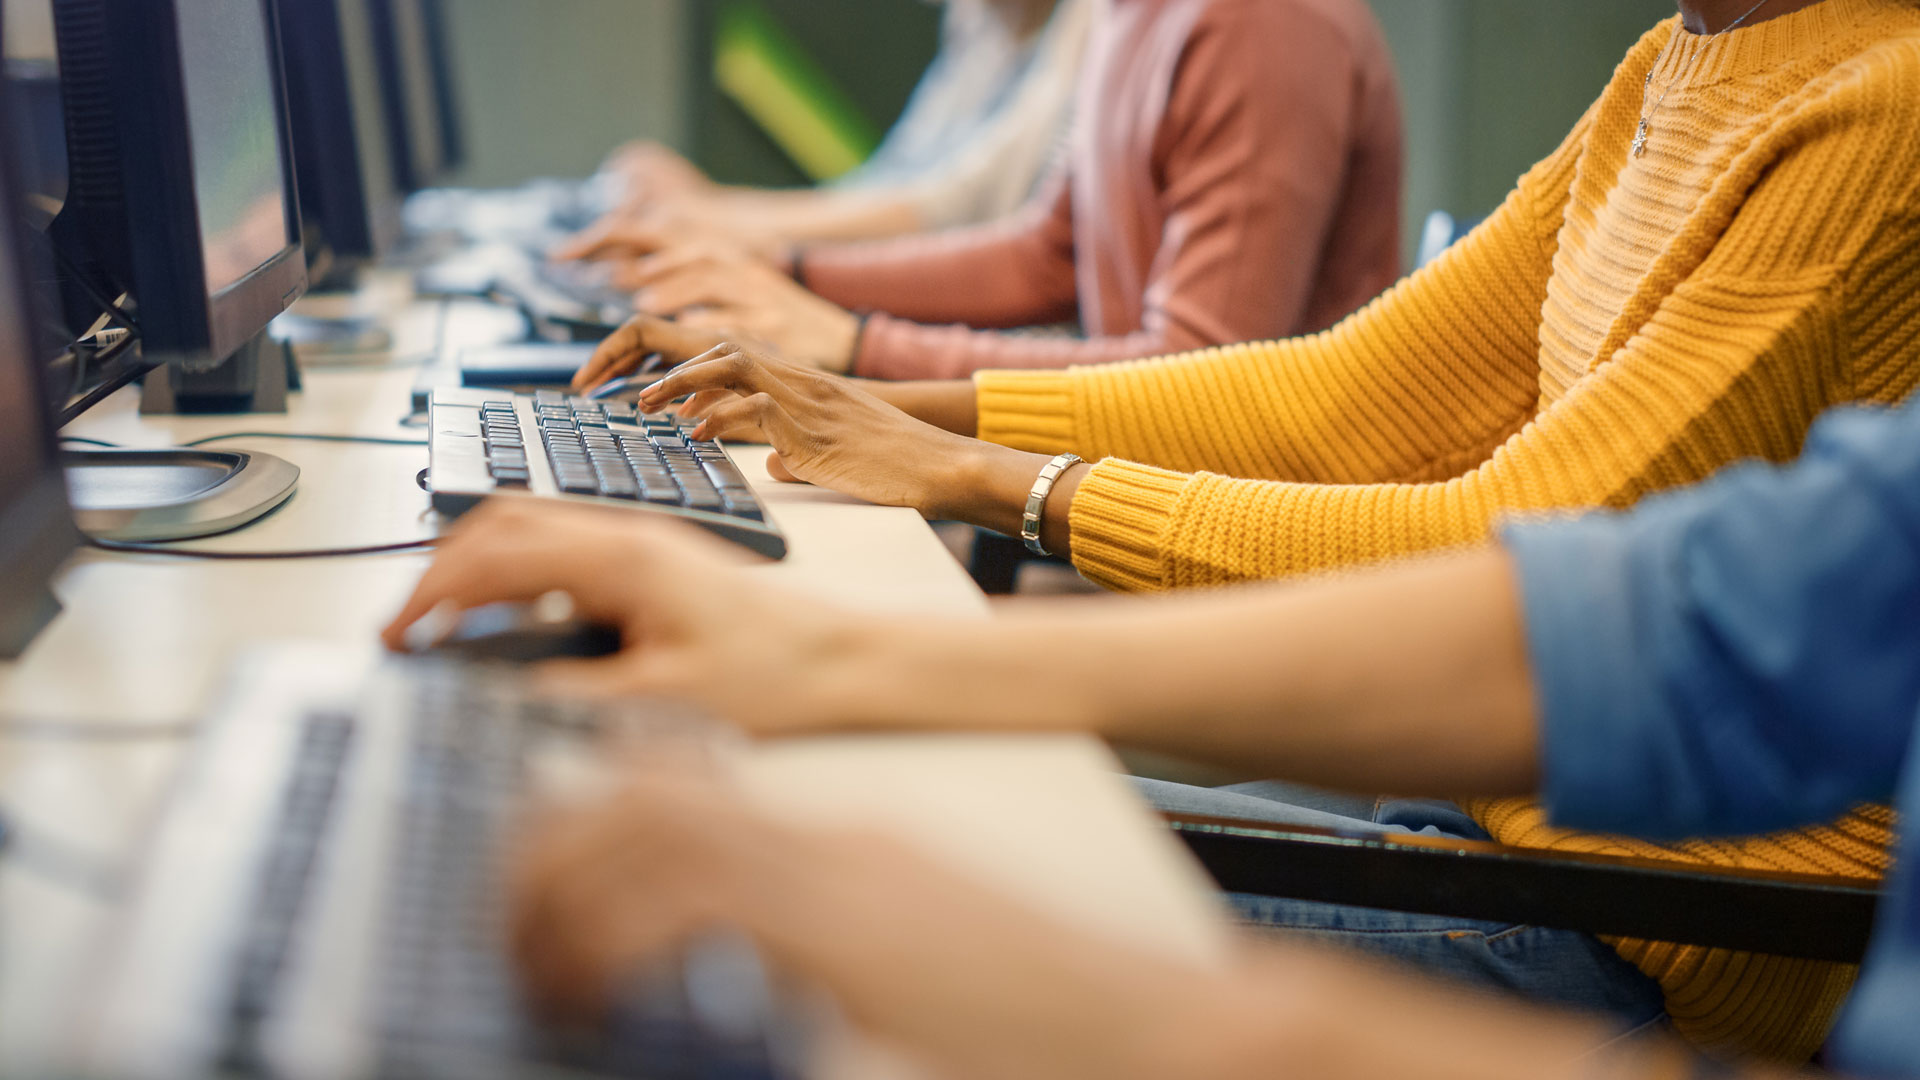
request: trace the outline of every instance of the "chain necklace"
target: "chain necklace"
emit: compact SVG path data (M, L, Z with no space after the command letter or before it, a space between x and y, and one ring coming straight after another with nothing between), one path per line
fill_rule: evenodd
M1705 42L1688 62L1686 68L1669 81L1659 98L1648 109L1647 99L1655 72L1662 66L1675 44L1685 32L1684 27L1677 26L1668 43L1647 73L1643 87L1642 109L1631 149L1633 157L1644 156L1651 131L1651 122L1658 113L1674 87L1683 81L1683 76L1690 75L1699 58L1705 51ZM1756 4L1722 30L1708 37L1708 43L1739 27L1771 0L1760 0Z

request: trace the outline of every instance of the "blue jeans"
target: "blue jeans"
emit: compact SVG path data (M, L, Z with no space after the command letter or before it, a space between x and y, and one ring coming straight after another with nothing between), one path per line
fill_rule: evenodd
M1660 986L1590 934L1522 925L1423 915L1241 894L1227 894L1239 917L1257 932L1305 938L1385 956L1430 974L1512 994L1533 1002L1612 1014L1631 1029L1663 1020L1664 1001ZM1443 800L1374 798L1339 794L1271 781L1212 788L1135 778L1144 795L1160 810L1367 832L1398 832L1477 840L1491 839L1460 806Z

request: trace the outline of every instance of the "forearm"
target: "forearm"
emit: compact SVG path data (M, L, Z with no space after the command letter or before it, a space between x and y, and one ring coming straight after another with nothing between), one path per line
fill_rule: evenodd
M959 435L974 437L977 429L977 397L972 383L967 380L953 380L894 382L862 380L861 385L867 392L921 421Z
M1289 587L1258 587L1193 597L1066 603L1020 609L989 623L884 621L865 631L842 676L843 715L853 725L953 729L1088 731L1127 744L1303 782L1414 794L1511 794L1532 790L1537 778L1535 712L1511 570L1504 552L1487 550L1344 578Z
M755 198L738 204L740 223L756 232L792 244L804 244L882 239L921 231L927 226L916 207L908 200L882 192L804 191L772 194L777 197Z

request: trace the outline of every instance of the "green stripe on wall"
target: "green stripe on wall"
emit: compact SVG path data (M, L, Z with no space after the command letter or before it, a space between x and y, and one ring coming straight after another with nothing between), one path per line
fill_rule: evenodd
M725 9L716 31L714 78L721 90L745 111L808 176L817 181L838 177L862 163L879 143L880 132L828 73L808 55L759 3L737 2Z

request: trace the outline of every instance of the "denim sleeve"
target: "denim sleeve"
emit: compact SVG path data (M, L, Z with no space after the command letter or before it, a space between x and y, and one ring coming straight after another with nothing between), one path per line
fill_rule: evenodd
M1920 406L1896 411L1845 410L1815 425L1800 461L1790 467L1739 466L1696 488L1648 499L1632 512L1506 527L1502 538L1517 564L1542 721L1543 794L1552 819L1567 826L1656 837L1749 833L1825 820L1859 802L1891 796L1920 701Z

